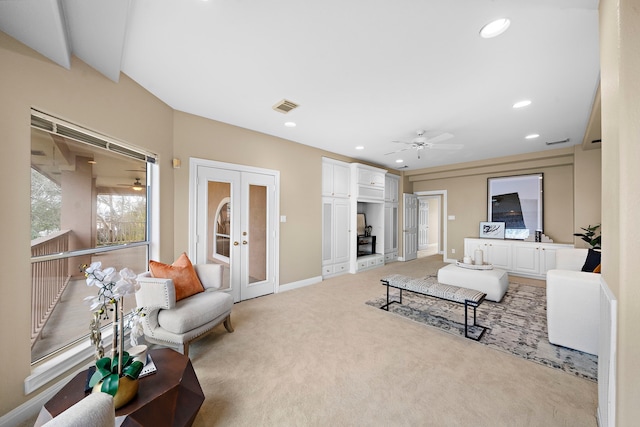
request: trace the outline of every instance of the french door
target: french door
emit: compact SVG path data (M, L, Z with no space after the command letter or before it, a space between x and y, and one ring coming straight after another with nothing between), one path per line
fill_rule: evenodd
M278 229L277 194L278 172L193 159L191 171L195 171L195 201L192 205L195 211L195 226L193 244L196 263L216 263L224 265L223 290L230 292L236 302L269 294L275 292L278 278L277 265L277 247Z

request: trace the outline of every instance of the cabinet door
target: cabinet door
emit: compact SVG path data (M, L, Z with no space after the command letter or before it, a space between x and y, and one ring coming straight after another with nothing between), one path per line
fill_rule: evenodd
M511 268L511 245L502 243L496 242L488 242L487 245L488 249L486 254L487 258L486 261L491 264L495 267L503 269L510 270Z
M333 199L329 198L323 198L322 211L322 264L325 265L333 263L334 230L333 205Z
M398 198L399 184L398 179L387 175L385 178L385 201L392 203L398 203Z
M385 220L384 247L384 253L386 254L392 252L397 251L398 241L398 206L395 204L386 204L385 207L384 222Z
M323 196L336 197L348 197L350 193L350 169L348 164L335 163L327 161L323 161L322 168L322 192Z
M333 196L333 182L334 178L333 171L333 163L323 162L322 167L322 196Z
M513 249L514 256L513 265L513 271L518 272L532 274L539 274L540 266L540 247L537 245L528 245L514 244Z
M350 246L351 242L350 223L350 207L348 199L334 199L333 217L334 229L333 235L334 245L334 257L333 261L336 263L348 262L350 257Z
M348 165L335 164L333 167L333 195L336 197L341 197L345 198L349 196L350 192L350 169Z

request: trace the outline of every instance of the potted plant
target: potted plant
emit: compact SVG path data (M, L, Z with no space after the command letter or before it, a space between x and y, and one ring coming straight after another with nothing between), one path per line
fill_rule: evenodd
M105 392L114 396L114 405L116 409L124 405L134 397L138 388L138 378L144 366L142 362L136 361L124 349L124 308L123 296L137 292L139 288L136 279L136 274L131 270L125 267L118 274L112 266L102 271L100 262L96 262L88 266L83 264L82 269L86 277L87 286L97 286L99 295L84 298L90 305L90 310L94 312L94 318L91 324L92 333L91 337L99 349L98 354L102 355L102 344L100 340L99 326L100 318L109 319L109 311L114 313L113 326L113 339L110 357L100 357L96 362L96 370L90 379L89 385L95 391ZM134 346L137 342L137 337L141 335L140 317L144 316L143 309L137 307L133 312L128 325L131 329L131 341Z
M598 230L600 228L600 224L592 226L590 225L586 228L580 227L585 233L575 233L572 235L579 237L588 244L594 249L601 249L601 236Z

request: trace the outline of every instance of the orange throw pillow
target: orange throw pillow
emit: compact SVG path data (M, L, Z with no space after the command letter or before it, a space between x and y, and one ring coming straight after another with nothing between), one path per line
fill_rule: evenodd
M176 300L177 301L204 291L204 288L199 279L191 262L185 253L184 253L171 265L166 264L151 260L149 266L152 276L158 278L172 279L175 288Z
M601 264L598 264L596 268L592 271L595 273L601 273Z

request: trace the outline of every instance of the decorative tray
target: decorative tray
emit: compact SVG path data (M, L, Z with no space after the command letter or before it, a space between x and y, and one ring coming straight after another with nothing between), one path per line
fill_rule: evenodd
M489 270L493 269L493 265L492 264L484 263L483 265L467 264L464 263L460 261L456 261L456 265L459 267L476 270Z

